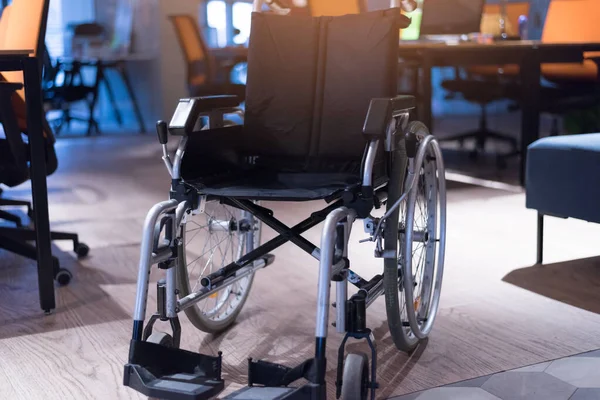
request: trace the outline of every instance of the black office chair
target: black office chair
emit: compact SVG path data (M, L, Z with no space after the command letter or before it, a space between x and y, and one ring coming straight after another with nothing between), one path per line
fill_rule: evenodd
M22 88L21 84L2 82L0 86L0 119L4 128L6 139L0 140L0 183L11 188L26 182L30 179L28 166L29 158L28 144L24 140L15 114L12 109L14 92ZM18 227L0 227L0 247L14 253L33 260L37 260L37 251L35 246L28 243L36 240L36 228L23 227L18 216L7 212L3 211L0 217L16 223ZM78 257L85 257L89 251L89 247L85 244L80 242L77 233L60 232L50 231L51 240L68 240L73 242L74 250ZM57 168L57 159L53 144L53 138L46 122L46 157L48 173L54 172ZM53 257L55 279L59 284L64 285L68 284L72 277L71 271L61 268L58 258ZM30 215L32 210L30 202L2 199L0 205L19 205L26 206Z
M0 121L3 125L6 139L0 140L0 183L11 188L29 181L29 154L28 143L23 139L23 134L27 135L26 104L24 98L22 79L22 74L2 73L0 81ZM35 5L22 1L12 1L10 14L11 22L16 21L21 23L10 23L4 34L7 47L12 40L19 40L26 36L34 49L36 55L42 54L43 50L49 4L49 0L44 0ZM35 228L15 227L0 227L0 248L20 255L33 260L37 260L37 248L27 242L35 242L37 235ZM58 163L54 147L55 138L45 118L43 118L43 133L46 145L46 159L47 173L51 174L57 169ZM89 250L88 246L79 242L77 233L51 232L51 240L73 240L74 251L81 257L86 256ZM72 276L70 271L61 268L57 258L53 256L54 275L57 282L64 285L69 283ZM12 222L16 220L12 215L4 213ZM16 205L26 205L30 211L31 206L23 201Z
M53 62L46 47L44 45L43 68L44 72L42 81L43 97L44 104L46 112L55 111L59 111L61 116L51 121L55 132L58 136L64 126L70 127L71 121L75 120L87 123L88 127L87 135L91 135L94 132L99 132L99 126L93 115L96 102L94 98L96 94L97 88L92 84L88 84L84 81L82 71L82 65L77 62ZM73 113L71 109L75 103L86 103L89 115L78 115Z

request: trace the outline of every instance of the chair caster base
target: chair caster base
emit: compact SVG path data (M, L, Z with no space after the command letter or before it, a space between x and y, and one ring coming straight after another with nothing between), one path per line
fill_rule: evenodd
M64 268L60 268L56 274L55 275L55 281L61 286L67 286L71 281L73 276L71 272L68 270Z
M89 250L90 250L89 246L84 243L77 243L74 248L74 251L79 259L84 258L89 254Z

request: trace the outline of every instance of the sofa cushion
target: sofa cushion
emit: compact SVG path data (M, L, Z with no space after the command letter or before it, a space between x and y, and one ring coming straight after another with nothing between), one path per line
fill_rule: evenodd
M581 219L586 221L600 223L600 133L588 134L559 136L540 139L529 146L528 153L526 175L526 208L536 209L543 214Z

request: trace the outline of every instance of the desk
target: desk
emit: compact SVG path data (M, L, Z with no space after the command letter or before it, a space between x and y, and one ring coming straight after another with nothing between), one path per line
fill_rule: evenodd
M400 41L400 57L409 60L418 62L423 72L423 77L421 89L424 100L420 108L420 118L433 132L433 125L431 109L432 88L431 81L431 67L453 66L519 64L522 93L522 102L521 141L520 147L521 155L520 182L523 187L525 183L525 170L528 145L539 138L540 95L541 77L541 63L575 63L582 62L584 52L593 51L600 51L600 43L544 43L537 41L507 41L490 44L464 43L455 44L412 42L404 43Z
M29 57L34 52L30 50L0 50L0 71L23 71L27 118L28 136L30 152L30 166L34 219L36 234L36 239L38 278L40 305L45 312L49 312L55 309L54 284L54 278L50 234L46 174L46 153L42 122L43 114L40 67L38 58Z
M70 64L77 67L92 67L96 69L96 74L93 86L92 102L90 108L93 111L97 102L99 87L101 83L105 84L110 101L116 116L117 122L122 125L122 117L116 105L116 99L113 91L104 73L105 69L115 69L119 74L125 85L129 97L133 106L134 112L140 130L143 134L147 132L145 124L130 80L125 67L127 61L144 61L152 58L145 54L133 54L122 56L109 54L95 57L73 57L75 56L60 57L57 61L61 64ZM90 134L92 126L97 125L92 112L89 121L88 134Z

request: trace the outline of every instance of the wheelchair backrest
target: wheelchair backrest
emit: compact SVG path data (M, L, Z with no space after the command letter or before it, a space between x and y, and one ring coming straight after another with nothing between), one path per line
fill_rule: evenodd
M331 17L289 16L253 13L249 46L246 97L245 127L248 152L261 158L275 158L287 163L297 161L304 165L303 169L315 169L310 166L337 161L360 163L367 142L361 131L371 98L394 97L397 93L399 30L408 26L410 22L397 8L358 14Z

